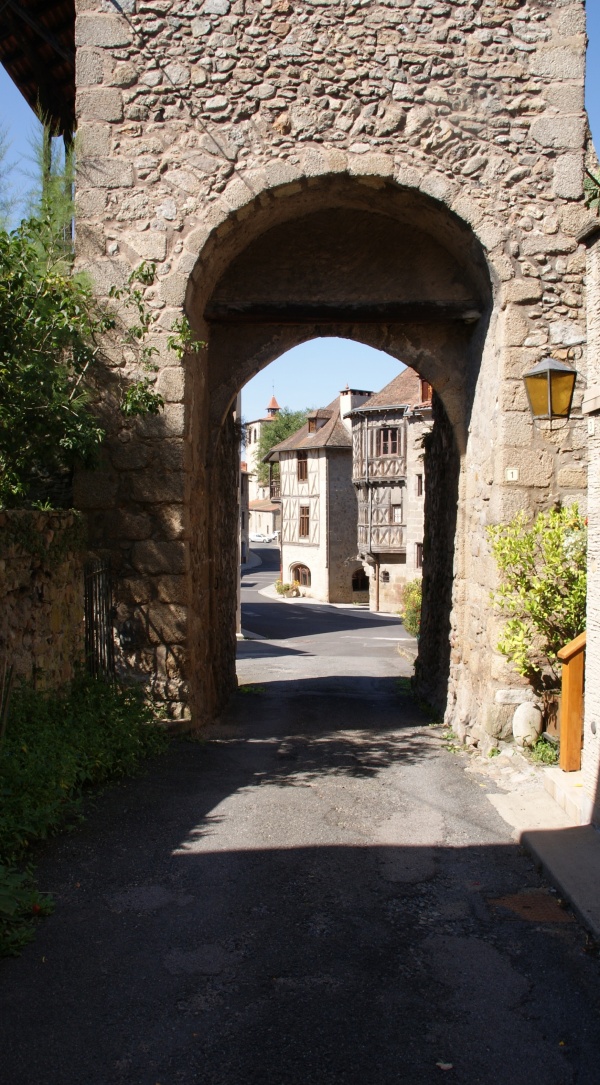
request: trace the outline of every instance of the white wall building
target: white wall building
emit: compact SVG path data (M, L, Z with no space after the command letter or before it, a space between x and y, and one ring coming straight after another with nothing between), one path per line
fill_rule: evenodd
M282 577L284 581L298 581L306 595L328 602L366 601L367 582L356 549L357 498L352 482L352 448L351 423L346 414L366 399L371 393L347 389L327 407L310 413L304 426L272 449L266 462L279 462L280 476Z
M258 453L261 436L264 426L275 419L281 408L273 394L265 416L246 423L246 460L248 475L248 492L249 532L271 534L280 528L280 505L272 501L269 482L261 484L258 479Z

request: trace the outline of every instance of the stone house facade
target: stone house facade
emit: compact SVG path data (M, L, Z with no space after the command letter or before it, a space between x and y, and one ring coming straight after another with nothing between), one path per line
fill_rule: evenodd
M280 409L274 394L263 417L245 423L246 460L249 477L249 502L268 499L270 495L269 483L260 484L257 477L258 459L258 451L261 437L265 424L275 419Z
M246 459L249 478L249 532L271 534L280 529L280 506L271 500L271 487L268 481L262 485L257 478L258 458L258 450L264 425L274 419L281 410L273 394L264 417L249 422L245 424L246 444Z
M431 387L409 367L350 413L353 442L353 478L358 500L358 553L369 579L369 602L370 609L397 612L402 603L402 585L422 575L423 560L425 485L424 462L424 438L431 428Z
M303 594L327 602L343 603L364 600L364 576L361 563L356 556L357 501L352 482L352 439L347 412L364 400L369 393L346 390L328 407L309 413L306 424L294 434L274 447L266 458L268 463L278 463L280 468L281 536L281 561L282 577L285 582L298 581Z
M500 623L489 602L496 575L485 526L586 494L586 425L576 418L586 374L586 253L581 234L590 216L582 201L582 176L589 140L583 102L586 36L584 0L468 0L424 7L421 0L349 6L339 0L323 5L277 0L268 7L255 0L158 0L154 3L75 0L76 22L68 26L49 102L64 132L78 128L77 257L102 301L144 258L156 263L156 283L146 288L165 410L157 417L127 420L118 413L116 388L141 374L136 353L117 339L107 341L99 378L106 439L101 467L76 478L76 501L87 514L91 544L112 558L118 626L133 630L120 664L144 676L170 716L199 724L215 715L235 687L239 442L233 415L237 393L254 374L295 345L322 333L359 339L408 364L434 387L432 433L425 453L428 558L416 678L419 694L440 708L462 739L501 735L522 684L496 649ZM572 423L551 433L531 423L521 378L548 351L575 365L580 373ZM167 348L168 331L183 310L204 346L180 358ZM34 99L40 83L21 75L29 62L24 50L10 72Z
M257 499L250 504L249 508L251 523L251 531L267 535L271 535L280 530L281 514L281 505L276 501L269 498Z

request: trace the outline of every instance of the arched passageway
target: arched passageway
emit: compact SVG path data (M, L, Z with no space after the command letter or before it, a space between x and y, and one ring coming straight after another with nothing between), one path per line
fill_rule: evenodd
M463 543L470 526L465 486L470 460L483 458L482 444L494 439L490 426L472 426L475 405L484 396L480 375L492 305L491 280L481 246L470 229L443 206L420 193L376 180L344 177L293 186L277 200L255 201L242 223L211 240L200 255L189 284L186 307L195 330L206 343L206 353L187 369L192 415L190 516L193 698L198 716L221 706L235 682L236 485L238 442L233 413L237 393L249 378L289 348L315 336L335 335L373 345L415 369L434 389L436 424L427 449L427 569L418 673L421 691L443 710L453 681L450 671L450 626L462 627L469 602L462 567ZM490 358L484 395L493 395L494 364ZM478 603L486 587L475 582L471 586Z

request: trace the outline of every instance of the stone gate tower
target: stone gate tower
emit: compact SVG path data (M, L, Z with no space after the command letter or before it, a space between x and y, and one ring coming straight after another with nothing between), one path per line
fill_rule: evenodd
M203 720L218 710L234 683L237 438L231 412L242 384L286 349L317 334L359 338L413 366L435 389L436 426L428 452L425 603L418 678L423 692L443 707L461 735L497 734L511 714L519 681L495 650L499 630L488 600L496 576L486 540L486 524L583 495L586 480L581 422L553 431L531 425L520 376L549 351L585 372L584 251L577 239L588 218L581 197L587 131L583 105L585 29L583 0L123 0L77 0L78 259L103 295L144 259L156 262L158 279L147 291L160 355L157 386L167 403L160 417L126 423L111 406L111 382L137 373L133 354L108 352L105 402L109 431L101 470L77 480L77 502L88 511L95 545L113 555L124 662L144 670L172 716ZM165 347L168 328L184 309L205 347L181 361Z

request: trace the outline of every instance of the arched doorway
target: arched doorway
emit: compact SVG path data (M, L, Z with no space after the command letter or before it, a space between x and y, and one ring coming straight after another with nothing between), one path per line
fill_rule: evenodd
M192 409L189 475L206 502L191 501L192 673L199 676L194 692L197 713L218 708L234 685L235 541L234 487L237 447L233 410L238 391L251 376L289 348L316 335L333 335L369 343L414 368L434 389L435 427L427 448L429 538L425 539L428 571L424 581L424 609L418 673L422 692L441 709L456 692L458 671L450 675L450 624L463 635L468 608L487 611L489 590L483 574L466 582L462 562L473 502L468 499L469 463L488 456L494 428L474 417L474 405L484 397L479 373L486 367L485 395L493 395L499 378L493 341L484 352L492 308L492 284L483 251L473 232L444 206L420 193L381 181L329 177L292 189L284 199L254 202L241 224L210 240L201 254L189 284L186 306L192 324L207 345L205 356L187 369ZM481 687L489 676L480 673L475 682L461 671L460 682Z
M309 567L303 564L297 564L291 567L290 572L291 579L296 582L302 587L307 588L311 588L311 573Z

